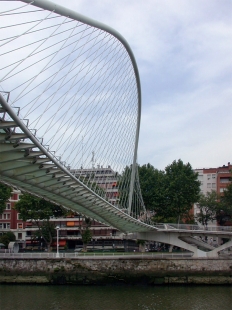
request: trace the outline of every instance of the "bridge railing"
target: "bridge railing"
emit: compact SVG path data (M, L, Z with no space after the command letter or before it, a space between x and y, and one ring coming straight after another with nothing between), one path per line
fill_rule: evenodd
M6 258L15 259L48 259L46 258L54 259L58 258L58 259L62 258L79 259L99 259L103 258L112 259L120 257L131 258L135 258L135 257L139 259L144 258L170 258L187 257L191 257L192 253L188 252L170 253L163 253L147 252L143 253L139 252L127 252L123 253L119 252L111 253L113 252L85 253L81 253L77 252L71 253L59 253L59 257L56 256L56 253L46 253L42 252L40 253L0 253L0 259Z
M206 227L198 225L180 224L176 224L168 223L166 224L159 225L155 225L157 228L162 229L167 229L169 230L173 229L186 230L190 230L197 231L195 230L202 231L225 231L232 232L232 226L210 226Z

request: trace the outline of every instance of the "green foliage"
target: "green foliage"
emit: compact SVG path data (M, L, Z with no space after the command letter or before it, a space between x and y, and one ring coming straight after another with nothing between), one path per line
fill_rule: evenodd
M200 212L197 214L196 218L200 223L206 227L207 227L209 222L215 220L217 211L219 207L218 196L215 190L211 192L207 192L207 194L205 195L201 194L198 203L198 207Z
M87 251L87 244L90 242L92 237L92 233L89 228L91 227L92 222L90 218L86 217L85 217L81 224L79 226L80 233L82 238L83 246L83 251Z
M0 237L0 243L2 243L7 247L9 246L7 245L11 242L12 242L16 240L16 238L13 232L9 231L5 233L1 236Z
M92 233L88 227L86 230L82 232L82 240L83 244L87 244L91 241L92 235Z
M19 201L15 204L15 208L20 214L20 218L24 221L30 221L36 224L38 228L38 232L34 233L38 237L42 237L47 245L49 251L52 241L54 235L55 237L55 229L54 224L50 222L50 218L53 217L58 218L66 215L67 211L63 208L50 202L45 200L46 199L40 198L26 193L21 196Z
M185 164L180 159L177 161L173 161L173 163L165 168L166 190L165 192L166 196L166 207L169 212L172 216L177 218L186 215L192 207L193 203L198 201L200 190L200 183L197 179L197 174L193 171L191 166L189 163Z
M0 183L0 214L2 214L6 207L6 203L9 199L11 196L12 189L8 186L2 183Z
M37 239L42 237L45 242L48 245L46 246L50 246L53 240L54 239L52 238L56 236L56 232L55 225L53 222L47 221L42 221L44 222L40 222L39 226L39 230L34 232L34 236L33 234L34 239Z
M165 186L164 181L164 172L154 168L151 164L147 163L149 164L141 166L138 167L140 184L142 194L144 202L145 205L147 210L154 210L154 207L159 205L163 203L163 195L162 190Z
M150 164L139 167L139 176L141 185L141 189L147 209L153 210L156 215L152 218L156 222L177 222L181 219L188 217L188 213L192 207L193 203L199 200L200 187L200 183L197 179L197 174L193 171L191 166L189 163L185 164L179 159L166 167L164 171L158 170L151 165Z
M118 201L121 208L126 212L129 206L129 200L130 184L131 180L132 166L126 166L123 171L121 175L118 175L119 179L117 184L118 188L119 196L119 201ZM138 180L137 176L135 176L135 180L133 193L132 194L131 209L131 213L133 217L137 217L138 218L144 215L145 214L142 214L143 210L138 209L137 199L140 198L140 186L141 182L138 182ZM147 176L144 176L143 180L145 180ZM144 185L144 189L145 187L147 185ZM138 165L138 169L140 168ZM139 177L140 179L140 174Z
M40 198L26 193L21 196L19 201L15 204L15 208L20 214L20 218L24 221L31 220L35 222L46 220L48 220L52 217L59 217L63 216L68 212L65 210L60 206L54 204L42 198Z
M232 183L230 183L224 191L223 196L220 197L220 203L217 209L216 216L217 222L218 220L219 225L226 225L226 223L232 219Z
M166 203L166 185L165 172L154 168L152 165L149 164L139 167L139 175L141 187L141 190L145 205L147 210L151 210L155 212L155 216L152 218L156 222L164 222L167 220L170 222L176 222L172 218L172 214L168 213L169 212L165 213Z

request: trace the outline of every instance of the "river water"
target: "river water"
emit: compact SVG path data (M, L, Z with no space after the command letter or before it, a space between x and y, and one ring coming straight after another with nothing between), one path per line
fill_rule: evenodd
M75 309L82 310L135 310L137 309L148 310L227 310L232 309L232 286L170 286L166 287L162 286L112 286L108 287L100 286L56 286L0 285L0 310L71 310Z

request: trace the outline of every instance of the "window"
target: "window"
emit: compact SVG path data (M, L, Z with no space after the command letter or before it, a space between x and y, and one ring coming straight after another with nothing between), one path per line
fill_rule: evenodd
M21 240L22 240L22 233L18 233L18 239Z
M207 174L207 179L209 180L211 178L211 174Z
M224 192L224 188L220 188L220 192Z
M212 188L216 188L216 183L212 183Z
M10 223L0 223L0 229L10 229Z
M22 219L20 217L20 213L18 213L17 216L17 220L18 220Z
M11 205L12 204L8 203L6 205L6 210L11 210Z
M11 218L11 214L9 213L2 213L4 214L0 214L0 219L6 220Z
M23 224L21 223L17 223L17 228L19 229L23 229Z
M211 188L211 183L207 183L207 188Z
M229 183L230 182L230 178L221 178L220 181L220 183Z
M5 219L10 219L11 216L10 213L3 213L2 218L2 219L7 220Z
M212 179L216 179L216 174L212 174Z

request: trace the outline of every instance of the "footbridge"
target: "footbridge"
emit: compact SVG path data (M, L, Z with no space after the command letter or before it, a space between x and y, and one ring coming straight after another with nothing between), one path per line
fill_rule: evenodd
M1 18L0 37L0 171L1 181L33 194L44 198L116 228L123 232L129 237L136 232L136 238L159 241L177 245L192 251L195 256L217 255L217 250L208 248L209 252L198 250L190 238L197 235L208 235L209 231L176 227L168 225L153 225L144 205L140 189L137 167L137 157L141 112L141 89L138 69L134 56L128 43L118 32L107 26L49 1L39 0L25 0L23 1L0 1L0 14ZM232 238L232 232L228 230L222 235L228 238ZM222 233L216 229L211 233L218 236Z

